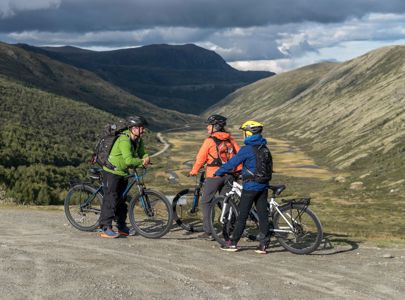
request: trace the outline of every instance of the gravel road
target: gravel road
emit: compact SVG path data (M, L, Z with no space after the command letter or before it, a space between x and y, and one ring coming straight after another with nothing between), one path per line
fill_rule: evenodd
M48 211L13 208L0 208L0 299L7 299L141 299L313 299L404 299L405 291L405 249L383 249L366 247L346 240L335 237L333 245L312 255L300 256L286 252L273 243L268 256L253 253L254 244L246 242L244 251L229 253L221 251L216 243L197 239L195 234L188 235L176 228L161 240L149 240L138 236L108 240L99 238L96 233L79 232L68 224L62 211Z

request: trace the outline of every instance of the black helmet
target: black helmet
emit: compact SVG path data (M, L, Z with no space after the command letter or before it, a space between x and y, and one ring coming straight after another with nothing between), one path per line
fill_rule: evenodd
M214 125L214 129L217 131L223 130L226 125L226 122L227 118L223 116L215 114L210 116L209 116L206 122L206 123L210 125Z
M148 123L144 117L140 116L130 116L126 118L126 120L128 128L135 127L144 127L148 125Z

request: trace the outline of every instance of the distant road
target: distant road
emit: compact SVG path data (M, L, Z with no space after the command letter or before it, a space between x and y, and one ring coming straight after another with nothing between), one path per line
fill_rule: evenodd
M157 137L162 144L163 144L163 148L159 151L150 156L151 157L155 157L160 155L166 151L168 148L169 150L170 144L163 138L165 137L163 137L161 132L159 132L158 134L157 132Z
M192 129L192 126L195 125L201 125L201 123L189 123L184 126L168 129L157 133L157 137L162 144L163 144L163 148L159 151L151 155L150 157L155 157L160 155L166 151L170 148L170 144L166 141L162 134L167 132L179 130Z

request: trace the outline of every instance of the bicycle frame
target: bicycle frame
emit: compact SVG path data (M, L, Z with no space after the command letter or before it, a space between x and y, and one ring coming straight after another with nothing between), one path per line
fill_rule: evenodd
M144 194L145 187L142 178L147 174L146 169L144 169L143 175L139 175L134 169L134 173L125 177L129 179L129 181L121 197L125 200L129 192L135 184L137 185L139 194L140 196L140 200L142 208L144 208L145 212L148 216L153 216L153 212L149 202L145 197L145 192ZM101 183L94 193L89 196L80 206L81 211L91 204L91 202L98 193L103 194L103 183ZM99 210L93 209L89 209L89 211L99 212Z
M289 232L294 228L293 226L281 211L279 208L280 205L275 201L275 195L272 195L269 202L269 215L272 216L276 210L289 226L290 230L287 230L270 228L270 231L275 232ZM225 199L227 199L231 196L236 194L241 198L242 190L242 185L235 181L232 181L232 190L227 193ZM228 202L224 201L221 213L220 222L223 224L231 220L233 212L231 207L226 220L225 215L227 211ZM260 220L259 219L256 209L252 208L249 213L253 215L256 220ZM287 217L292 217L287 213L286 213Z
M205 172L200 172L199 181L198 186L196 183L196 187L194 191L194 195L192 209L191 207L190 213L195 213L199 204L200 194L203 184L205 180Z

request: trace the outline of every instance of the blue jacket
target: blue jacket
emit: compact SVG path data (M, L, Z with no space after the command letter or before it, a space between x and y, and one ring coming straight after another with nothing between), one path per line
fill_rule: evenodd
M237 154L219 169L215 172L214 176L221 176L227 173L231 173L233 169L241 163L243 163L242 174L244 176L250 174L247 170L254 173L256 169L256 153L253 149L252 145L258 146L262 144L267 144L267 141L260 134L256 134L246 138L244 142L246 146L242 147ZM268 183L260 183L253 181L245 181L243 184L243 189L246 190L262 191L268 188Z

